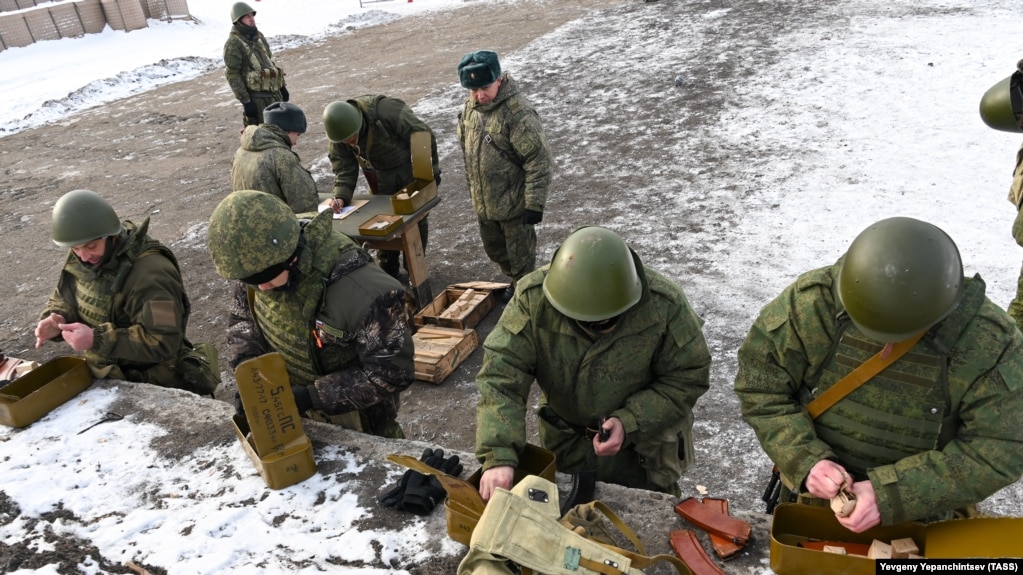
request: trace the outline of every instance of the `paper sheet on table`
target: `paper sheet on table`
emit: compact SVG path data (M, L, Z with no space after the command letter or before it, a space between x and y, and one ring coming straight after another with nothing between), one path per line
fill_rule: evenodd
M333 219L338 220L343 219L352 213L358 210L359 208L368 203L369 200L362 199L358 200L353 200L351 204L346 206L338 213L333 214ZM331 200L327 199L322 202L318 205L318 212L321 212L330 209L329 204Z

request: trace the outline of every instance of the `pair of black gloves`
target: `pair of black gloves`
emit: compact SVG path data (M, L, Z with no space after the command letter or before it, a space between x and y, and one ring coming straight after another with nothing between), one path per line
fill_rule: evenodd
M380 496L377 500L385 506L422 516L429 515L437 504L445 498L446 492L441 483L433 475L425 475L409 468L402 476L396 485ZM426 449L420 458L421 461L436 469L457 478L463 471L463 466L456 454L446 458L442 449Z

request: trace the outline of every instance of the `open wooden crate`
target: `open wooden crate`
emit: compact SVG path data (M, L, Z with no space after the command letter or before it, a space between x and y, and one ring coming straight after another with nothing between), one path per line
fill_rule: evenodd
M417 380L439 384L478 347L478 335L474 329L456 329L429 325L421 327L413 336L415 351L415 374Z
M488 282L468 282L450 285L414 316L414 325L421 326L432 324L457 329L466 329L475 327L495 306L496 292L509 288L511 284Z

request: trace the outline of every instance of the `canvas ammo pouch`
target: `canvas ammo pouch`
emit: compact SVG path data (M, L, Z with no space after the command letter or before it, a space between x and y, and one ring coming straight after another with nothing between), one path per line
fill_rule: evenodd
M659 433L644 441L635 444L634 449L640 457L640 462L647 474L648 481L659 486L669 486L675 483L684 473L695 458L695 454L692 439L693 414L687 411L686 417L675 424L664 429Z
M265 92L270 93L278 91L284 84L284 71L277 67L265 68L253 69L246 74L246 87L253 92Z
M192 391L200 395L206 395L213 396L216 389L221 383L218 352L213 345L207 343L191 344L186 341L179 351L179 355L176 364L178 373Z
M522 575L643 575L641 568L663 561L671 563L680 575L692 575L687 566L676 557L667 555L645 557L643 548L635 534L603 504L598 502L576 506L559 522L558 487L551 481L533 475L523 478L511 491L497 489L484 510L470 540L470 550L459 565L457 575L509 575L513 573L507 561L520 565ZM600 541L613 539L600 514L605 516L629 538L640 552L634 553Z

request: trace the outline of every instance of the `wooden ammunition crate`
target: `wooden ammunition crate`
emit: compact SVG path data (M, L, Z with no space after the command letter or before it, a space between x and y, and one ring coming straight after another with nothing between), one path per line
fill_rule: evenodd
M432 324L450 328L463 329L474 328L495 306L496 292L509 288L511 284L487 282L468 282L449 286L414 316L415 325L420 326Z
M434 326L422 326L413 336L415 351L415 374L417 380L439 384L478 347L478 335L474 329L457 329Z

